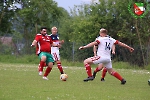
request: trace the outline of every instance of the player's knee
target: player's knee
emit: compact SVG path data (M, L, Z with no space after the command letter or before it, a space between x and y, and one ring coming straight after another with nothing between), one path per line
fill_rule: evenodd
M41 59L41 61L46 61L46 56L42 56Z
M104 68L103 71L106 72L107 72L107 68Z
M115 71L113 71L112 70L111 75L114 76Z
M84 60L83 64L84 62L84 65L88 63L87 60Z
M53 66L53 62L49 62L48 65L48 67L52 68Z
M108 73L111 75L113 75L114 71L111 69L107 69Z
M61 63L61 61L57 60L56 63Z

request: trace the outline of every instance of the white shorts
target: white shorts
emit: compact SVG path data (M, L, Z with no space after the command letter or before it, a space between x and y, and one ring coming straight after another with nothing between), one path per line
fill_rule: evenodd
M98 64L102 63L105 67L109 69L112 68L112 63L110 58L103 57L97 56L93 56L95 57L91 57L92 60L94 64Z
M51 53L53 57L54 61L56 61L60 60L60 57L59 52L55 52Z

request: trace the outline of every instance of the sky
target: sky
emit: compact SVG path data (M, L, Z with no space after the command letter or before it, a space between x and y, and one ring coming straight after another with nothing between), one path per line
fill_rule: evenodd
M93 0L53 0L57 2L59 7L63 7L64 8L69 12L71 7L72 8L73 8L75 4L76 5L84 4L87 3L85 4L89 3L88 4ZM69 9L69 7L70 7L70 8Z
M65 9L69 12L70 12L70 8L73 8L75 4L76 5L87 4L89 4L93 1L99 1L97 0L53 0L56 1L58 3L58 7L63 7ZM14 5L18 7L16 8L20 8L21 6L21 5L17 3L15 4ZM10 9L15 9L12 7L10 7ZM4 4L5 6L5 3ZM12 5L12 6L13 6L13 5Z

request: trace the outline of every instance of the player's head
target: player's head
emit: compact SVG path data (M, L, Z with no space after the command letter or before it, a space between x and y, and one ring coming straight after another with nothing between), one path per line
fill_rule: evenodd
M101 28L99 33L101 37L103 37L107 35L107 30L103 28Z
M57 27L52 27L51 30L52 34L56 35L57 33Z
M47 33L47 27L41 27L40 32L42 35L46 35Z

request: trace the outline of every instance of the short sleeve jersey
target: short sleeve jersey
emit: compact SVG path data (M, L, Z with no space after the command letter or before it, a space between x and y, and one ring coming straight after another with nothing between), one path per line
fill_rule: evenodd
M42 34L37 34L35 37L36 42L37 40L36 54L39 54L41 52L46 52L51 53L51 45L53 42L49 36L47 35L43 36Z
M50 34L52 35L49 35L53 42L53 43L57 45L58 43L59 45L59 37L56 33L56 35ZM59 48L57 47L51 47L51 51L52 53L57 52L59 52Z
M98 46L97 55L100 56L104 57L111 58L111 49L113 45L114 44L118 44L118 40L116 40L108 36L104 37L99 37L95 40L98 44Z

